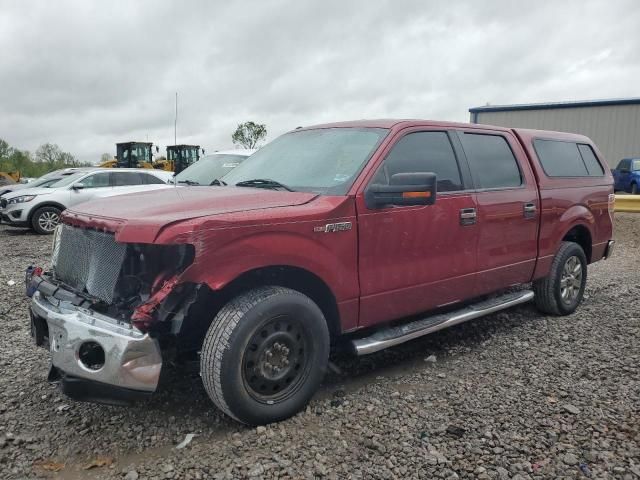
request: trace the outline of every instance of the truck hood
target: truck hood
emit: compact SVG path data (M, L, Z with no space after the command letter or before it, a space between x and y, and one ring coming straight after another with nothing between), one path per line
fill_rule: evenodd
M312 200L318 196L312 193L279 191L245 187L169 187L146 192L120 195L90 201L64 211L65 223L78 224L86 227L101 228L116 232L117 240L125 242L135 235L135 241L143 243L152 242L163 227L170 224L191 219L244 211L301 205Z

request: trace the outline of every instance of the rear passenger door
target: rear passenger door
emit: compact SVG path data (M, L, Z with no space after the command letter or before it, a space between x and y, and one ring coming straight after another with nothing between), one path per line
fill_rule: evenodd
M455 134L442 130L420 129L404 131L387 151L383 160L365 185L388 184L393 174L404 173L431 172L437 175L437 198L432 206L390 206L379 208L368 208L362 191L357 195L360 287L360 326L367 326L414 314L469 298L475 291L477 229L464 213L475 210L475 197L471 189L470 174L464 160L459 158L460 146Z
M519 143L509 132L474 130L458 132L472 175L476 191L476 219L478 232L477 283L476 295L481 295L505 288L515 284L525 283L531 280L537 257L537 240L539 217L539 198L535 178L524 152Z

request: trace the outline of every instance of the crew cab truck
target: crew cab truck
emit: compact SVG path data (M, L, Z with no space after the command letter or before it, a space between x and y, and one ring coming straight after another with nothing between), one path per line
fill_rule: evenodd
M156 391L165 362L191 353L199 361L201 380L213 403L232 418L253 425L283 420L305 407L324 377L332 342L346 342L358 356L368 354L452 325L533 300L543 314L570 315L582 301L589 264L608 257L612 251L613 180L600 152L587 137L571 134L419 120L382 120L330 124L298 129L277 138L211 186L141 193L94 201L66 210L55 237L50 271L32 276L31 326L36 343L50 346L52 365L49 379L59 381L64 392L77 399L123 404Z

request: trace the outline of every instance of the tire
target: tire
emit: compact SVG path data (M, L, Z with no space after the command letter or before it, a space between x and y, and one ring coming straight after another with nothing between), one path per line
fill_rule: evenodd
M544 313L556 315L568 315L574 312L582 301L587 278L587 259L583 250L578 243L563 241L552 263L550 272L548 276L534 282L533 287L535 295L535 303L537 308Z
M637 195L638 193L638 185L635 183L634 182L631 186L631 194L633 195Z
M228 415L240 422L251 425L261 425L279 421L290 417L305 407L319 386L326 371L329 355L330 339L326 321L320 309L310 298L294 290L277 286L267 286L248 291L233 299L219 311L205 335L200 360L200 372L205 389L215 405Z
M62 211L58 208L51 206L45 206L47 207L42 207L36 210L33 215L31 220L31 224L34 231L42 235L51 234L54 232L55 228L59 222Z

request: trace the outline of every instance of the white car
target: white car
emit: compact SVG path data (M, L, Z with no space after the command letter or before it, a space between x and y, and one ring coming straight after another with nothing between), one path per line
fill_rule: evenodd
M96 167L89 168L85 167L71 167L69 168L61 169L50 172L29 182L19 183L1 186L0 189L0 196L7 194L7 193L28 188L45 187L54 183L57 182L64 177L80 171L89 171ZM24 180L24 176L20 181Z
M41 234L52 234L60 219L60 215L64 209L92 199L168 187L168 182L173 178L173 173L159 170L147 169L123 169L96 168L77 172L43 188L25 188L0 196L0 218L2 223L10 226L31 228Z
M218 151L205 156L179 173L175 175L173 182L179 185L210 185L215 181L221 178L236 167L257 150L253 149L236 149L232 150Z

